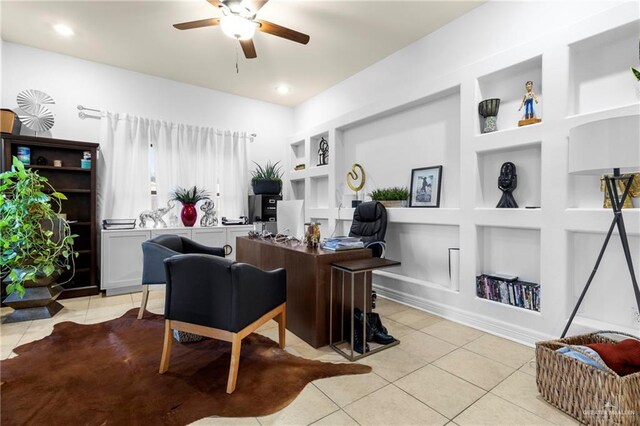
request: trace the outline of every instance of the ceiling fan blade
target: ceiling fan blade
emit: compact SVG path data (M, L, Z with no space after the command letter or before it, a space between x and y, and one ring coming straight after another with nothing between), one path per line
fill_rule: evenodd
M223 5L221 1L217 0L207 0L210 4L216 7L223 7Z
M177 29L184 30L212 26L219 25L220 19L216 18L210 18L208 19L204 19L200 20L181 23L172 25Z
M243 3L246 7L250 9L253 14L254 12L254 14L260 10L269 0L244 0Z
M257 29L260 31L293 41L299 43L306 45L311 38L307 35L285 27L272 23L268 21L258 19L254 21L260 24Z
M252 39L247 39L249 40L239 40L246 58L249 59L257 58L257 54L256 52L254 43Z

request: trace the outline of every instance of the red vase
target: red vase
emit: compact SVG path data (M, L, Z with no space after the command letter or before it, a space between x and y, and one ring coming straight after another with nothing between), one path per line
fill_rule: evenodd
M185 227L192 227L195 223L197 219L197 211L194 203L184 203L181 212L181 219Z

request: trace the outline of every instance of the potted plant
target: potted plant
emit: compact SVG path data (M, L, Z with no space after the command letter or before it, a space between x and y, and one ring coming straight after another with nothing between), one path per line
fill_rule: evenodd
M255 195L263 194L276 195L280 194L282 187L282 178L283 174L280 170L279 161L273 164L269 161L267 161L266 165L263 167L254 161L256 165L256 169L251 172L252 178L251 182L253 191Z
M10 170L0 174L0 258L2 282L7 283L6 291L8 296L3 302L16 310L4 321L9 322L46 318L54 315L63 307L56 300L62 291L62 283L53 285L63 270L71 270L73 278L74 259L79 254L72 249L75 236L71 234L69 224L60 218L62 200L68 199L61 193L56 191L44 176L40 176L34 169L28 169L14 156Z
M373 201L379 201L386 207L406 207L409 194L407 187L388 187L390 188L375 189L370 195Z
M210 199L209 194L206 190L194 186L188 190L178 186L173 192L170 199L172 201L179 201L183 206L181 212L181 219L184 225L191 228L195 223L197 219L197 211L195 207L198 201Z

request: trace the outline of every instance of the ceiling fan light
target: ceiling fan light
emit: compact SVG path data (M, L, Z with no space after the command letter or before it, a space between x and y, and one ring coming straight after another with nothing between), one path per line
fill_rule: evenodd
M75 34L72 28L64 24L57 24L53 26L54 30L59 34L67 37L71 36Z
M289 94L291 90L290 87L284 84L281 84L276 87L276 90L279 94L284 95Z
M222 17L220 20L220 25L222 30L227 36L241 40L247 40L252 38L255 33L256 27L255 23L242 17L235 15L228 15Z

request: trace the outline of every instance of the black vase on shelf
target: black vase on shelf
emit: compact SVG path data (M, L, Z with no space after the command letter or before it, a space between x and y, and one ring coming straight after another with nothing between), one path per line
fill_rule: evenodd
M482 133L486 133L493 132L497 130L497 116L499 108L500 102L500 98L492 98L481 101L478 106L478 110L479 114L483 117L482 128Z

